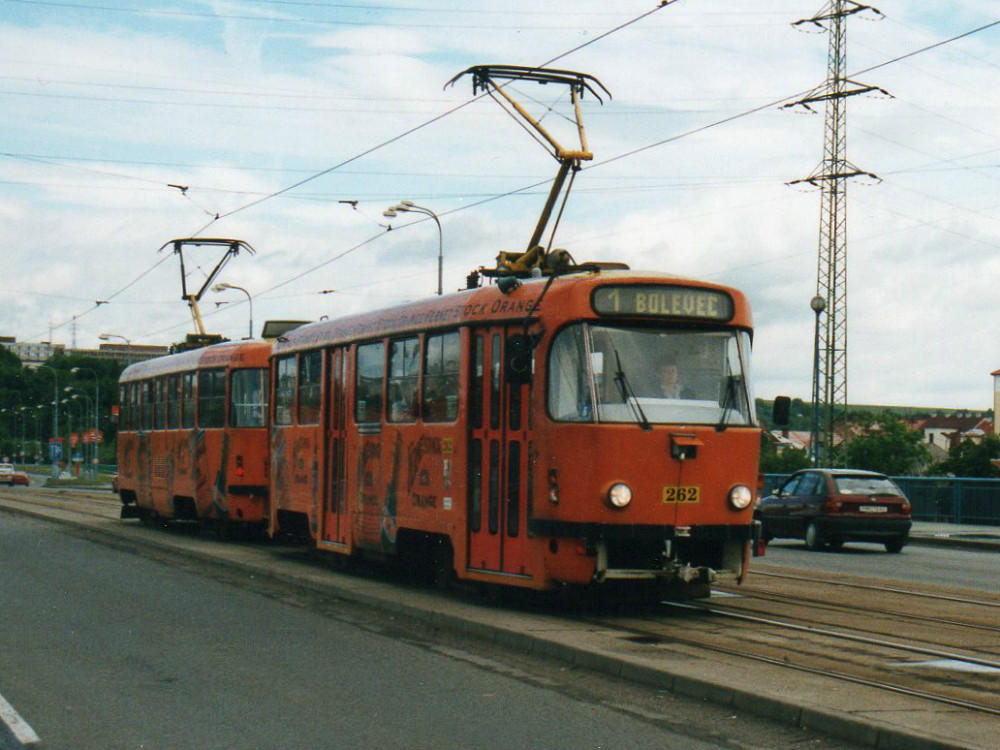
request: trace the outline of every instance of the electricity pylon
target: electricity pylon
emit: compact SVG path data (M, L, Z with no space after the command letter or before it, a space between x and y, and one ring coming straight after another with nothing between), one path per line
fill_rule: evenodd
M817 312L817 352L813 384L813 404L823 410L823 427L817 429L826 447L826 455L833 446L836 420L847 411L847 183L850 178L864 177L879 181L877 175L860 169L848 161L846 154L846 99L851 96L875 92L888 95L884 89L852 81L846 77L846 18L868 10L882 17L878 9L850 0L832 0L812 18L796 21L795 26L812 25L828 32L829 42L827 78L824 84L803 98L784 107L801 106L813 112L811 105L822 102L825 108L824 160L812 175L788 184L809 183L822 191L818 255L816 296L826 301Z

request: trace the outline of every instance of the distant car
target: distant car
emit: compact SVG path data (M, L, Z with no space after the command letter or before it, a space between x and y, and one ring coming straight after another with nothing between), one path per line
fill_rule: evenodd
M30 482L29 477L27 473L22 471L14 471L12 485L18 485L29 486Z
M4 483L12 487L14 483L14 477L15 471L13 465L9 463L0 463L0 483Z
M899 553L907 542L911 524L911 506L901 490L885 475L868 471L844 469L806 469L792 474L775 493L762 499L755 510L755 518L761 521L764 539L786 538L803 539L809 549L839 548L846 542L858 541L882 543L889 553Z

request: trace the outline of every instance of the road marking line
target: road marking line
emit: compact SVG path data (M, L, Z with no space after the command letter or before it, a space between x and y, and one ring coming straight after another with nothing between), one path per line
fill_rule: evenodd
M28 745L37 743L41 740L34 731L5 699L0 694L0 719L8 728L22 745Z

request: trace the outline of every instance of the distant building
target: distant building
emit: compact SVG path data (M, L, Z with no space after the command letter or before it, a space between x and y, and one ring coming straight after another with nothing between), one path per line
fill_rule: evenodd
M16 355L25 365L40 364L56 355L78 355L104 359L113 359L128 364L150 359L168 354L170 347L154 345L114 344L101 344L98 349L71 349L62 344L17 342L14 336L0 336L0 344Z
M927 444L934 458L938 459L946 457L950 449L966 440L970 440L976 443L980 442L987 433L994 431L994 424L990 419L980 416L937 416L924 419L911 420L910 425L911 429L919 430L923 432Z
M41 364L51 357L65 352L65 346L61 344L52 344L48 342L31 343L17 342L16 337L4 336L0 338L0 344L16 355L24 364Z

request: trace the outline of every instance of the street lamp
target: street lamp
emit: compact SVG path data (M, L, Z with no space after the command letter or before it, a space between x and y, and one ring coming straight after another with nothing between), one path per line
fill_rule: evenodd
M99 461L99 453L98 453L100 429L99 424L99 415L100 411L99 400L99 376L93 369L75 366L70 369L70 373L77 374L81 372L88 372L94 377L95 387L95 391L93 417L94 431L92 438L93 460L93 476L96 480L97 474L97 468Z
M815 314L813 373L813 386L812 397L813 414L811 440L812 463L815 467L819 462L819 416L821 392L819 361L819 342L820 316L826 305L826 301L821 295L815 295L810 302L810 306Z
M58 371L48 365L40 364L30 365L29 369L35 370L40 369L46 369L52 371L54 376L54 380L52 426L52 440L56 440L59 436L58 423L58 410L59 396ZM59 472L58 463L50 443L50 454L52 474L53 479L59 479Z
M419 213L433 219L438 228L439 238L438 261L438 278L437 295L439 296L443 294L442 284L443 262L443 233L438 216L431 210L425 207L416 205L411 201L401 201L400 203L385 210L382 214L388 218L395 218L399 212L412 212Z
M103 341L107 341L113 338L124 340L127 346L131 346L131 340L123 336L118 334L110 333L102 333L97 337Z
M244 288L240 286L222 282L215 284L211 290L217 293L229 289L241 291L247 296L249 305L249 334L248 338L253 339L253 317L252 298L249 292Z

